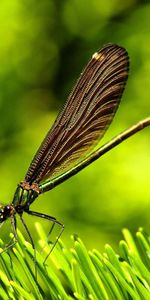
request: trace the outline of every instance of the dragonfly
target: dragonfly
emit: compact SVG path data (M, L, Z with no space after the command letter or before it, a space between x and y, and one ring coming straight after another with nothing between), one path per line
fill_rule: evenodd
M42 194L52 189L77 173L96 160L107 152L121 143L139 131L150 125L150 117L146 118L118 135L97 149L95 150L96 147L108 128L118 108L127 81L129 70L129 57L127 51L122 47L115 44L107 44L100 50L93 55L81 74L68 98L66 103L53 124L31 162L24 179L18 184L11 203L9 204L0 206L0 223L3 224L8 219L10 219L13 235L13 239L6 245L5 250L11 248L18 242L17 229L17 215L19 216L31 242L34 252L36 251L32 236L24 219L24 214L35 216L49 221L60 226L60 232L53 245L52 249L54 248L64 229L64 224L55 218L47 214L34 211L30 209L31 204Z

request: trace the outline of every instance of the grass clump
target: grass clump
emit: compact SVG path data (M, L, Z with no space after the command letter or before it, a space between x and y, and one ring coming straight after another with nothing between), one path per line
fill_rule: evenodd
M139 300L141 299L150 300L150 238L141 227L136 234L136 242L129 231L126 229L123 230L124 240L120 241L118 254L112 249L110 245L105 245L105 252L102 254L97 250L88 251L80 238L76 236L72 236L73 246L70 250L60 240L44 266L43 263L45 255L49 252L50 246L47 244L44 248L43 252L36 252L37 268L37 280L36 280L33 261L34 253L31 244L27 242L18 230L19 242L11 251L0 254L0 299L8 299L21 300L25 299L30 300L35 299L39 300L52 299L69 300L73 299L86 300L101 300L132 299ZM39 244L42 250L45 243L45 233L39 223L36 223L37 232L40 237Z

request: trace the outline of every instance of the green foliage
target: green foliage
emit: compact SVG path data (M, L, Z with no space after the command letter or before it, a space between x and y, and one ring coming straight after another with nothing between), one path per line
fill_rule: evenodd
M0 7L0 159L0 203L6 204L11 203L17 183L23 180L31 159L54 120L59 110L63 105L68 95L84 66L95 51L109 42L116 43L123 46L128 50L130 58L130 67L129 78L121 104L113 122L106 134L101 144L141 119L149 115L150 107L150 94L149 90L150 82L150 4L148 0L137 1L133 0L120 1L114 0L44 0L40 1L34 0L0 0ZM86 245L90 250L94 245L101 250L107 240L114 246L120 238L120 228L128 227L132 232L141 225L146 229L150 228L150 220L149 213L150 209L149 168L149 152L150 146L149 129L147 128L109 153L67 182L48 193L39 197L32 206L33 210L48 213L64 223L67 229L67 235L63 236L65 244L68 244L68 235L75 232L86 241ZM32 218L27 223L32 226ZM34 238L36 233L31 229Z
M150 5L147 0L139 1L129 0L125 1L83 0L44 0L40 1L30 0L23 1L17 0L2 0L0 4L0 120L0 180L1 184L0 195L0 202L7 204L11 202L16 185L22 179L35 152L54 119L85 64L94 52L104 44L111 42L124 46L128 50L131 62L129 81L120 108L110 129L104 138L108 140L121 131L149 114L150 58ZM76 237L74 243L74 247L71 251L67 249L68 241L64 234L65 246L60 241L47 263L47 273L43 265L43 254L37 253L38 284L35 280L32 258L33 252L30 245L24 242L23 237L19 234L20 242L10 253L12 261L7 253L3 253L0 257L2 268L0 272L0 299L50 299L50 293L54 299L71 299L75 297L82 300L85 296L91 300L98 298L103 299L149 299L149 241L146 235L142 231L137 232L138 250L129 233L124 231L125 241L120 242L119 251L120 255L124 260L120 261L110 246L106 246L104 256L95 250L88 253L80 240ZM146 228L150 227L149 208L149 198L150 194L149 183L149 130L147 129L120 146L72 179L53 191L40 197L33 205L33 209L49 213L56 217L67 226L67 234L75 231L86 240L86 246L91 249L94 245L101 250L107 239L114 247L120 236L120 228L127 227L132 231L141 224ZM38 231L41 240L40 244L42 249L44 235L40 227ZM32 233L34 237L38 234L33 228ZM33 225L29 218L29 227ZM50 248L44 247L45 253Z
M25 173L34 154L56 116L59 109L64 103L68 94L84 66L94 52L108 42L117 43L125 47L129 52L131 63L129 79L123 99L112 125L106 134L105 141L149 114L149 104L150 68L150 47L149 43L150 13L150 6L147 0L141 2L132 0L122 1L110 0L106 1L102 0L80 0L46 0L38 1L2 0L0 4L0 95L0 178L1 185L0 196L0 203L10 203L17 183L24 178ZM49 194L43 195L42 201L36 201L34 209L39 211L48 212L66 225L72 233L75 229L78 234L86 239L89 247L94 246L101 229L101 247L108 240L115 244L119 238L120 228L127 227L133 231L141 225L145 228L150 228L149 207L149 169L148 165L149 157L149 128L139 134L112 151L78 175ZM63 201L60 201L63 192Z
M94 300L98 299L107 300L123 299L146 300L150 299L150 262L149 258L150 250L150 237L140 228L136 235L136 242L129 231L126 229L123 230L124 240L120 241L119 248L119 254L116 253L109 244L105 246L105 252L102 254L97 250L88 251L82 241L76 236L72 236L73 242L73 247L69 250L60 240L48 259L45 267L43 264L44 256L48 254L50 250L50 245L45 244L45 233L39 223L36 223L36 230L39 236L39 244L43 252L36 252L37 266L37 282L35 278L35 272L33 264L33 259L34 255L33 250L30 244L26 242L18 230L19 242L11 251L2 253L0 257L1 268L0 273L0 283L1 281L0 294L3 299L24 299L28 300L37 299L67 299L65 300L77 299L82 300L87 299Z

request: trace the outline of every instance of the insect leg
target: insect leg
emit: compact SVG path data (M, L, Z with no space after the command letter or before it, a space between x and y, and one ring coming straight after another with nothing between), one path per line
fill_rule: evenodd
M35 277L37 280L37 274L36 259L36 251L35 247L34 242L31 235L29 230L24 219L22 215L20 215L20 218L25 229L27 233L31 243L32 247L34 251L34 258L35 272Z
M16 219L14 215L12 218L11 216L11 222L13 234L14 236L9 242L6 246L1 252L0 254L1 254L11 248L18 242L18 238L16 230Z
M27 211L28 214L39 217L45 219L50 220L48 221L53 222L54 226L53 224L50 230L48 236L49 236L52 231L55 224L58 224L61 228L59 233L50 251L46 257L44 261L44 265L45 263L51 252L52 252L56 245L58 241L64 230L64 224L63 224L53 217L45 214L32 211Z

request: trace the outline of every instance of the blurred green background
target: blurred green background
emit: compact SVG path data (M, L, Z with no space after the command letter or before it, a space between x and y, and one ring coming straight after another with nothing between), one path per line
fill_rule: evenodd
M119 109L113 123L110 127L101 144L135 123L150 114L150 1L88 0L43 0L39 1L31 0L22 1L18 0L1 0L0 5L0 184L0 202L5 204L11 202L17 183L23 179L30 162L34 154L52 123L84 66L94 52L108 42L116 43L125 47L129 52L131 63L129 80ZM147 128L104 156L80 173L55 189L39 197L32 205L32 209L52 215L65 224L64 240L69 243L69 237L71 233L77 233L89 248L95 247L102 250L104 243L108 242L114 245L121 238L121 228L128 227L132 232L142 225L148 230L150 225L149 213L150 209L149 200L150 196L149 181L150 158L149 154L150 140L150 132ZM32 228L34 218L28 217L28 222Z

